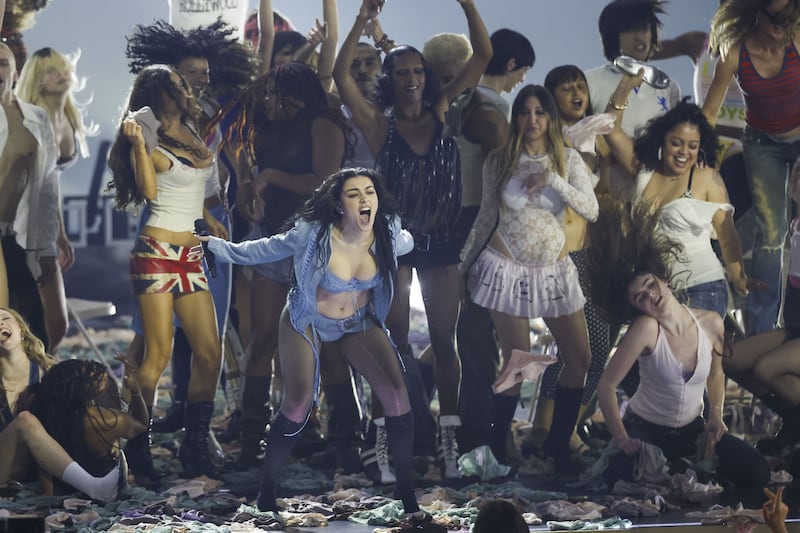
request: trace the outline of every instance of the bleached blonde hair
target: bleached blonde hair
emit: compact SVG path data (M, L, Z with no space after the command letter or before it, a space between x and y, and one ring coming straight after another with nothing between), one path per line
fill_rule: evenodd
M48 70L54 68L69 72L72 82L66 98L66 102L64 111L68 121L75 131L80 155L85 158L89 156L87 137L97 135L99 131L98 125L94 122L86 123L84 117L86 107L91 103L92 97L84 102L78 102L74 95L84 89L86 85L86 78L77 77L76 66L81 54L80 48L75 53L67 55L62 54L50 47L46 47L35 51L26 62L21 71L15 89L16 96L26 102L46 108L41 89L42 82Z

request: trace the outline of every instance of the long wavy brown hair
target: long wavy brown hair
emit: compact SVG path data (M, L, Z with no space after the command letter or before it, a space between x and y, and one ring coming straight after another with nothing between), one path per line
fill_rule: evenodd
M599 195L598 200L600 206L598 220L589 226L589 268L592 296L594 301L609 322L620 324L630 322L642 313L629 302L626 295L629 284L638 276L649 273L670 283L675 262L682 262L683 246L681 242L656 230L658 211L654 212L652 206L644 202L639 203L632 211L629 205L609 195Z
M709 40L709 48L712 55L721 55L724 59L733 46L742 44L750 33L755 30L760 16L764 16L763 11L773 0L724 0L718 8L712 19ZM789 0L788 5L776 15L785 24L787 36L787 42L800 26L800 0Z

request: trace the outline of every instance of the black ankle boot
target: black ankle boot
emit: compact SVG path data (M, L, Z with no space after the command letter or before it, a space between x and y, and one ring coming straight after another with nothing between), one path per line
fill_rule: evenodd
M151 431L155 433L170 433L178 431L184 427L185 402L181 401L173 401L172 405L167 410L164 416L155 418L152 423Z
M259 510L264 511L279 511L276 501L277 488L279 476L286 460L290 455L303 424L291 421L279 412L270 426L269 435L267 441L267 448L262 471L262 479L256 503Z
M124 449L124 453L127 461L129 471L133 474L138 485L145 487L152 487L159 483L162 476L154 467L153 460L150 449L151 444L150 437L150 427L152 424L152 407L148 407L148 413L150 416L150 423L145 431L133 439L129 439Z
M420 510L413 490L413 478L414 472L413 465L412 448L414 440L414 421L412 413L408 412L401 416L385 416L385 425L389 443L389 449L394 460L396 480L395 497L402 500L405 513L414 513Z
M508 436L520 397L501 394L494 394L492 400L492 424L489 436L489 444L492 451L499 463L503 464L507 464L508 459L507 454L507 448Z
M245 376L241 407L240 430L240 455L233 468L240 470L247 470L254 467L263 450L262 444L271 412L269 402L271 379L266 377L257 377Z
M213 459L209 452L210 421L213 414L214 402L198 402L196 403L187 403L185 416L186 424L186 431L179 450L178 456L185 473L188 477L197 477L201 475L216 476L217 472Z
M580 467L572 461L571 452L569 442L577 421L583 390L582 388L574 389L558 385L555 392L553 418L549 432L543 444L543 451L555 459L556 469L560 475L573 476L579 474Z

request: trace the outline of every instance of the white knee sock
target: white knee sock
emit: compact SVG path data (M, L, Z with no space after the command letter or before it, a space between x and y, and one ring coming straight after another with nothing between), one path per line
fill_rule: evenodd
M90 474L82 467L78 463L73 461L65 469L61 477L63 481L94 499L106 502L112 501L117 497L118 487L119 469L115 468L105 476L101 477L95 477Z

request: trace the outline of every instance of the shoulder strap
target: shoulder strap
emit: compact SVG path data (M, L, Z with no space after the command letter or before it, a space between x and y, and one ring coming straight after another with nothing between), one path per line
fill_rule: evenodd
M689 180L687 186L686 193L690 195L691 195L691 191L693 179L693 175L695 170L695 166L692 166L690 172Z
M40 381L39 370L39 366L35 361L31 360L30 362L29 381L29 385L35 384Z

